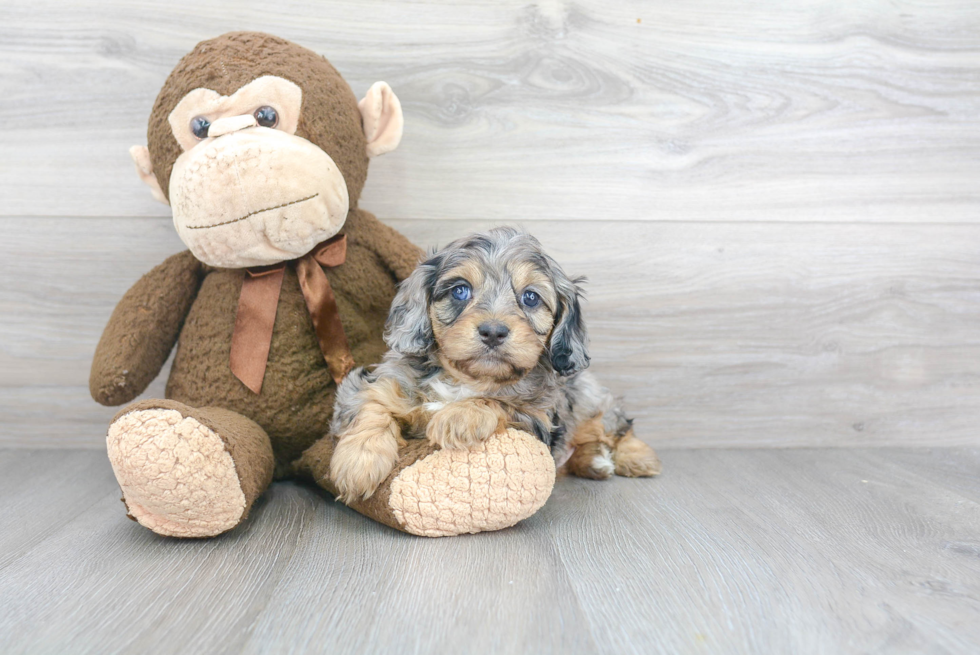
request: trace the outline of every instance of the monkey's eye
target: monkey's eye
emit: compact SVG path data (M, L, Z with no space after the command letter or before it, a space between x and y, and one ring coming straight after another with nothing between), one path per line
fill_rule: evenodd
M471 295L471 288L465 284L460 284L452 288L452 298L458 301L466 301L470 299Z
M274 128L278 123L278 114L275 109L270 106L263 106L254 111L254 116L259 126Z
M538 306L540 303L540 296L535 292L530 290L526 290L523 294L521 300L526 307L531 308Z
M208 131L210 126L210 122L202 116L199 116L192 119L190 126L191 130L195 137L202 140L208 137Z

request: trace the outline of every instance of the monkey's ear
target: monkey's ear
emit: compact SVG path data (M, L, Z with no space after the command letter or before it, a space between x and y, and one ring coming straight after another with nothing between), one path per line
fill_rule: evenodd
M147 147L134 145L129 149L129 153L135 165L138 175L145 184L150 187L151 193L155 199L165 204L170 205L160 186L158 181L153 171L152 161Z
M400 102L388 84L384 82L376 82L370 88L364 98L359 101L358 106L362 115L364 132L367 139L367 155L372 157L392 151L397 147L402 137L404 121Z

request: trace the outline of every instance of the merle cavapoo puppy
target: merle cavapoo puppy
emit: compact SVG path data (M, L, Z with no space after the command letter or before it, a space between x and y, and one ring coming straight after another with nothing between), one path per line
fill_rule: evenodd
M509 426L529 432L549 446L558 464L574 475L604 480L614 473L625 476L657 475L661 467L655 452L632 433L632 421L588 371L587 335L580 311L581 279L571 280L531 235L511 228L499 228L457 240L425 260L400 286L388 318L385 339L390 348L380 366L354 369L339 387L331 430L340 437L331 464L331 475L345 501L370 497L392 468L404 438L426 438L444 448L466 448Z

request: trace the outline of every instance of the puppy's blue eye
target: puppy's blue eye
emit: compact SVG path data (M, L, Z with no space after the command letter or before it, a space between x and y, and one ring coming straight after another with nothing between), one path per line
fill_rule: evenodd
M522 298L522 303L527 307L531 308L535 307L540 304L540 296L536 292L528 290L523 293Z
M462 284L455 286L452 290L452 297L456 300L461 301L465 301L470 299L471 295L471 290L469 286Z

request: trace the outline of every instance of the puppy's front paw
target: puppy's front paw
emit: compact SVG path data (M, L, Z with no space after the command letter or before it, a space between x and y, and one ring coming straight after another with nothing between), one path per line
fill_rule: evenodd
M331 460L330 471L332 480L340 492L338 498L346 504L356 500L365 500L371 496L392 470L397 459L398 441L388 433L370 434L360 433L344 435L339 441Z
M489 401L474 400L451 403L434 414L427 427L426 436L430 442L443 448L466 449L487 439L494 434L506 430L506 417L499 406Z
M630 432L617 443L613 452L613 461L615 465L615 471L617 475L629 477L646 477L658 475L661 471L661 463L654 450Z

